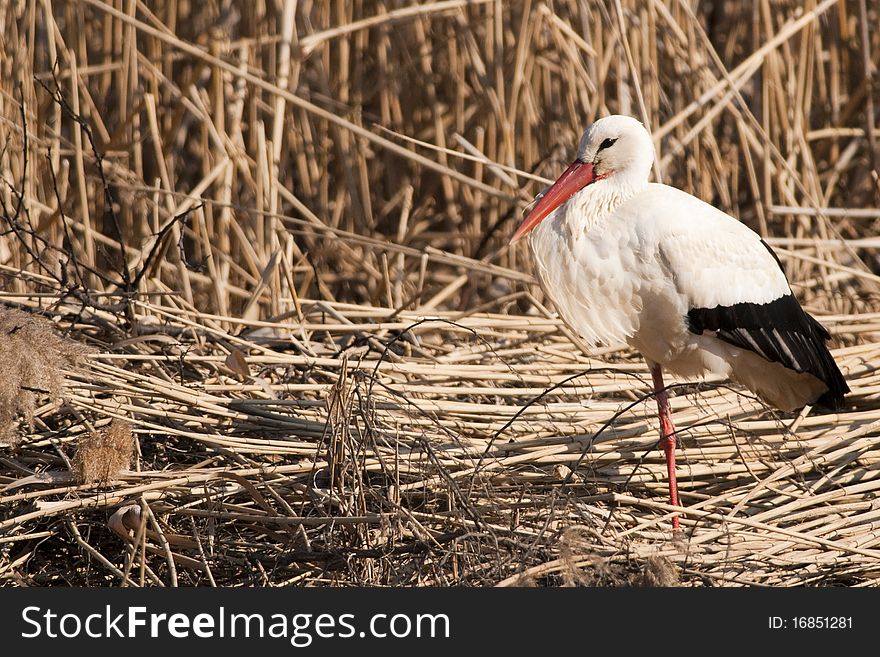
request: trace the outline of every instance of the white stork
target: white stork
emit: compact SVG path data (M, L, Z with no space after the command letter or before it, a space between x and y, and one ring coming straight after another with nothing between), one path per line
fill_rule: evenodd
M642 353L651 370L668 470L671 505L679 506L675 469L675 429L671 421L661 369L687 379L712 374L732 378L748 388L767 404L788 412L816 402L838 408L849 389L826 346L830 334L798 305L777 257L760 236L734 218L676 188L647 181L655 157L651 137L642 124L630 117L617 115L599 119L583 134L575 161L539 199L512 238L513 242L527 234L540 282L566 324L590 345L627 343Z

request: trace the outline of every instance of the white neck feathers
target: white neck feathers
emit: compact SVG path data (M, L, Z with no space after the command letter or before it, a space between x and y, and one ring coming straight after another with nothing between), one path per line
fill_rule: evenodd
M647 179L639 172L630 173L622 172L612 174L585 187L570 198L559 210L565 213L564 220L569 223L574 232L581 230L587 232L612 214L623 203L643 190L648 184Z

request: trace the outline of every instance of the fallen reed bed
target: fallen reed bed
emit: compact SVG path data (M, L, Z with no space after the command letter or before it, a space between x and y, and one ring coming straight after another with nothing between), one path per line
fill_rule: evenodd
M871 586L880 571L880 509L875 495L880 448L880 267L876 76L880 55L877 8L865 1L688 3L680 0L371 2L66 0L4 3L0 9L0 329L0 546L0 583L7 585L664 585ZM841 413L776 414L727 381L675 382L671 402L681 441L682 535L673 536L649 374L641 358L621 345L588 350L560 323L534 283L525 249L506 244L524 206L565 165L584 124L612 111L639 116L653 132L658 156L655 176L716 204L760 232L778 252L797 295L834 335L834 354L853 391Z
M3 578L15 577L24 560L29 580L48 583L58 578L93 584L262 583L410 585L567 582L638 582L652 574L665 583L801 585L872 584L877 571L880 467L880 343L872 340L834 351L853 390L846 413L779 417L737 388L717 383L675 386L674 419L681 432L682 536L671 536L664 465L646 366L622 346L591 359L571 342L554 316L418 311L300 299L302 316L278 322L239 321L233 333L216 328L212 317L133 300L131 337L105 344L79 368L68 371L64 404L48 403L34 411L34 426L2 460L0 541L18 557L5 563ZM136 465L89 484L78 481L70 462L84 436L104 431L114 419L124 420L136 438ZM880 315L825 318L835 332L878 334ZM100 317L84 313L72 330L96 343L102 334ZM75 538L76 566L48 558ZM47 302L18 296L2 300L37 310ZM55 305L52 314L77 313L75 306Z

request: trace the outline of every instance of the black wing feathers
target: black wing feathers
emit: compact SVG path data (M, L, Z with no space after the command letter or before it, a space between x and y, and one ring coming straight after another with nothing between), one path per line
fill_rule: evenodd
M786 294L771 302L762 304L752 303L741 303L730 306L691 309L687 316L690 331L697 334L713 330L719 339L741 348L752 351L770 361L777 362L800 373L809 373L823 381L830 390L818 401L824 405L836 408L840 406L843 396L849 389L825 344L830 335L825 328L803 310L792 294Z

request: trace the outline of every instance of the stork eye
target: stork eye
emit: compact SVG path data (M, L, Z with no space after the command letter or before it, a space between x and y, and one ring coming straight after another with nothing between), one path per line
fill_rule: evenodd
M617 140L617 138L611 139L613 138L606 138L600 145L598 151L604 150L612 146Z

